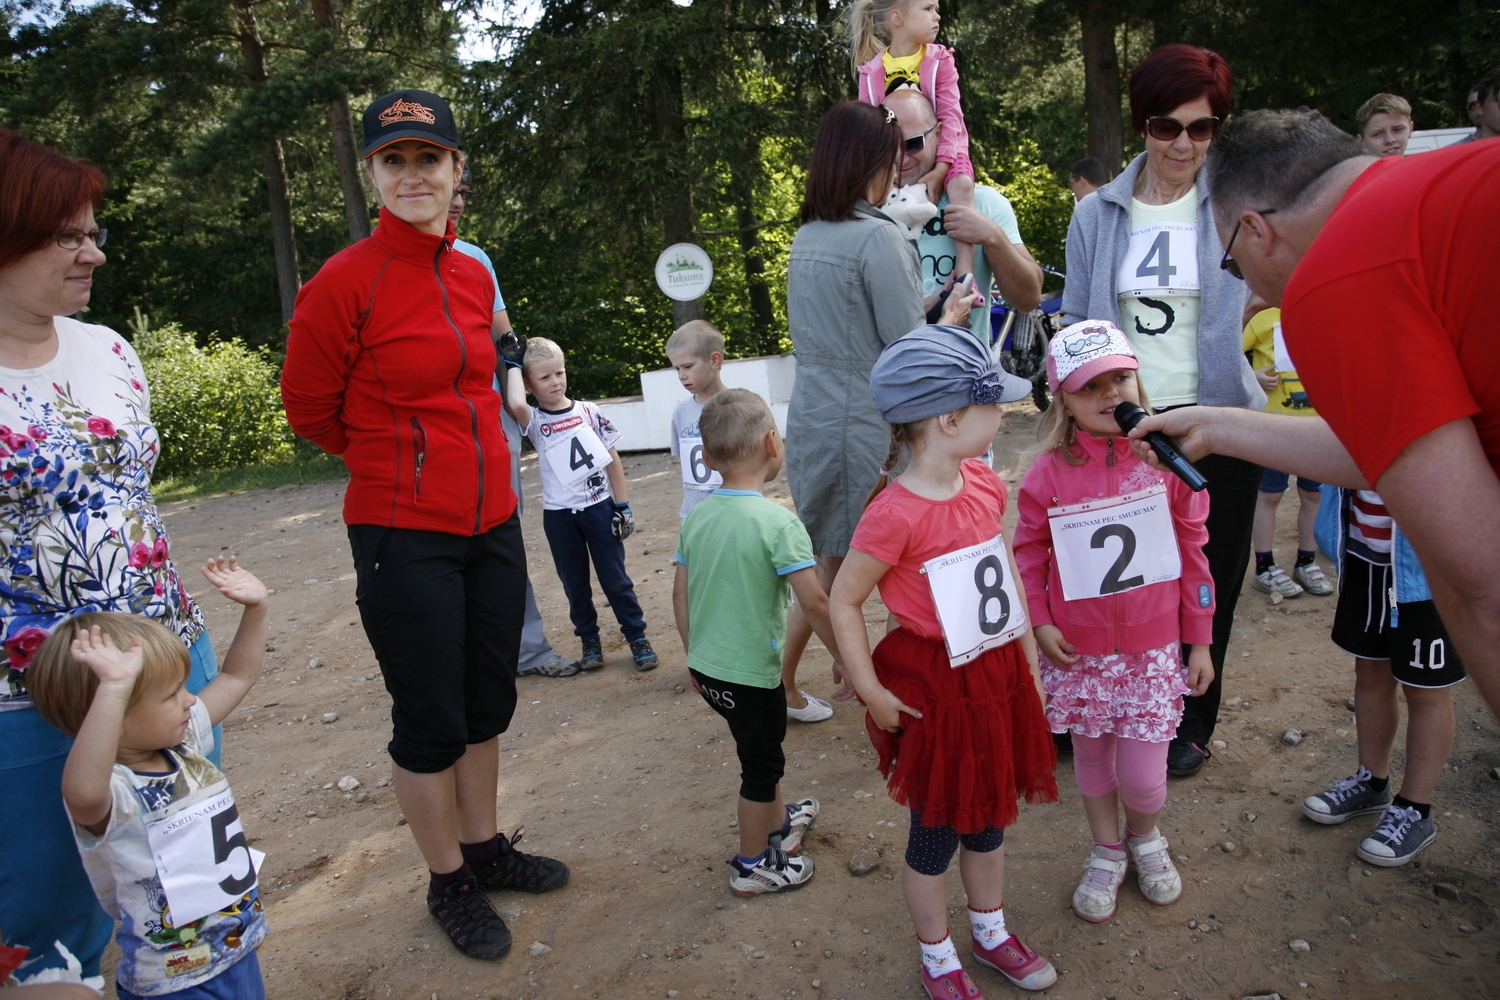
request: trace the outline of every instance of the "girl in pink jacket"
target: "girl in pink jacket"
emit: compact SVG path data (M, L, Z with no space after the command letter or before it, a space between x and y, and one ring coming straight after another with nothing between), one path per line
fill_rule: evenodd
M1072 734L1076 779L1095 843L1072 901L1073 912L1085 921L1102 922L1114 917L1118 892L1133 858L1141 894L1152 904L1167 906L1180 898L1183 884L1156 823L1166 797L1166 753L1183 711L1183 695L1201 695L1215 675L1209 655L1214 607L1212 580L1203 550L1209 498L1136 458L1114 419L1114 407L1124 400L1148 406L1136 379L1137 360L1124 334L1108 321L1087 320L1066 328L1051 343L1047 375L1056 400L1039 424L1040 453L1021 481L1015 554L1037 640L1051 731ZM1118 824L1121 801L1127 820L1123 837Z
M850 32L851 53L857 77L859 100L879 107L891 92L904 88L918 89L932 105L939 122L935 129L917 136L904 137L903 156L919 157L927 142L936 142L936 162L931 170L916 180L927 187L930 200L937 205L945 190L950 204L974 208L975 172L969 157L969 139L962 109L953 50L935 42L940 22L938 0L852 0L845 15ZM973 272L974 246L955 240L955 279Z

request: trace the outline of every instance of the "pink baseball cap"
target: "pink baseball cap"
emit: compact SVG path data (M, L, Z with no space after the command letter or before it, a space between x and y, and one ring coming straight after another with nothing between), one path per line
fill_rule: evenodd
M1049 389L1055 394L1060 388L1067 392L1076 392L1092 378L1103 372L1123 369L1138 370L1138 360L1125 335L1111 322L1100 320L1084 320L1067 327L1055 336L1050 344L1047 366Z

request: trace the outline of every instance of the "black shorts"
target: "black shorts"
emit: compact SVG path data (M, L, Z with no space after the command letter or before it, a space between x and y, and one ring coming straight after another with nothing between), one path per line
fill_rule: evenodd
M356 571L356 598L364 628L380 666L392 703L393 736L387 748L397 766L416 773L436 773L451 767L471 745L485 742L507 730L516 705L516 670L524 612L526 564L518 515L482 534L473 536L371 525L350 525L348 530Z
M741 767L740 796L748 801L769 803L775 800L777 786L784 775L785 757L782 745L787 732L787 706L784 686L779 683L775 688L762 688L719 680L690 669L710 707L725 719L734 738Z
M1356 657L1373 660L1390 660L1393 677L1405 685L1427 688L1442 688L1461 682L1467 674L1432 601L1399 602L1394 624L1391 620L1390 592L1393 571L1391 566L1377 566L1351 555L1344 560L1331 639L1338 647Z

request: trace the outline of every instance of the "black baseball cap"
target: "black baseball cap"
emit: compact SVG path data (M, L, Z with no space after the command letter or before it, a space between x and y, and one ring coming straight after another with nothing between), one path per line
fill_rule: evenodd
M443 98L423 90L405 89L380 96L367 107L363 115L364 142L362 156L368 157L386 145L403 140L420 140L452 150L461 150L462 146L450 108Z

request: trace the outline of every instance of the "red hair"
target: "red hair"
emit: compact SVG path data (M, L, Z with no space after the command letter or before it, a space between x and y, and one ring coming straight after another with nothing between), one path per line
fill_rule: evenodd
M0 129L0 268L7 267L45 245L87 207L99 208L108 182L103 173L91 164L70 158L27 140L8 130Z
M1129 91L1132 131L1138 135L1145 132L1147 118L1168 115L1177 108L1200 98L1206 98L1213 114L1223 123L1230 113L1233 78L1229 66L1222 56L1212 50L1182 43L1174 43L1159 47L1137 66L1130 76Z
M871 184L885 171L893 171L901 145L901 130L892 113L885 108L854 101L842 101L830 108L820 123L809 165L805 194L800 217L803 224L814 220L842 221L854 218L854 208L858 199L865 197Z

